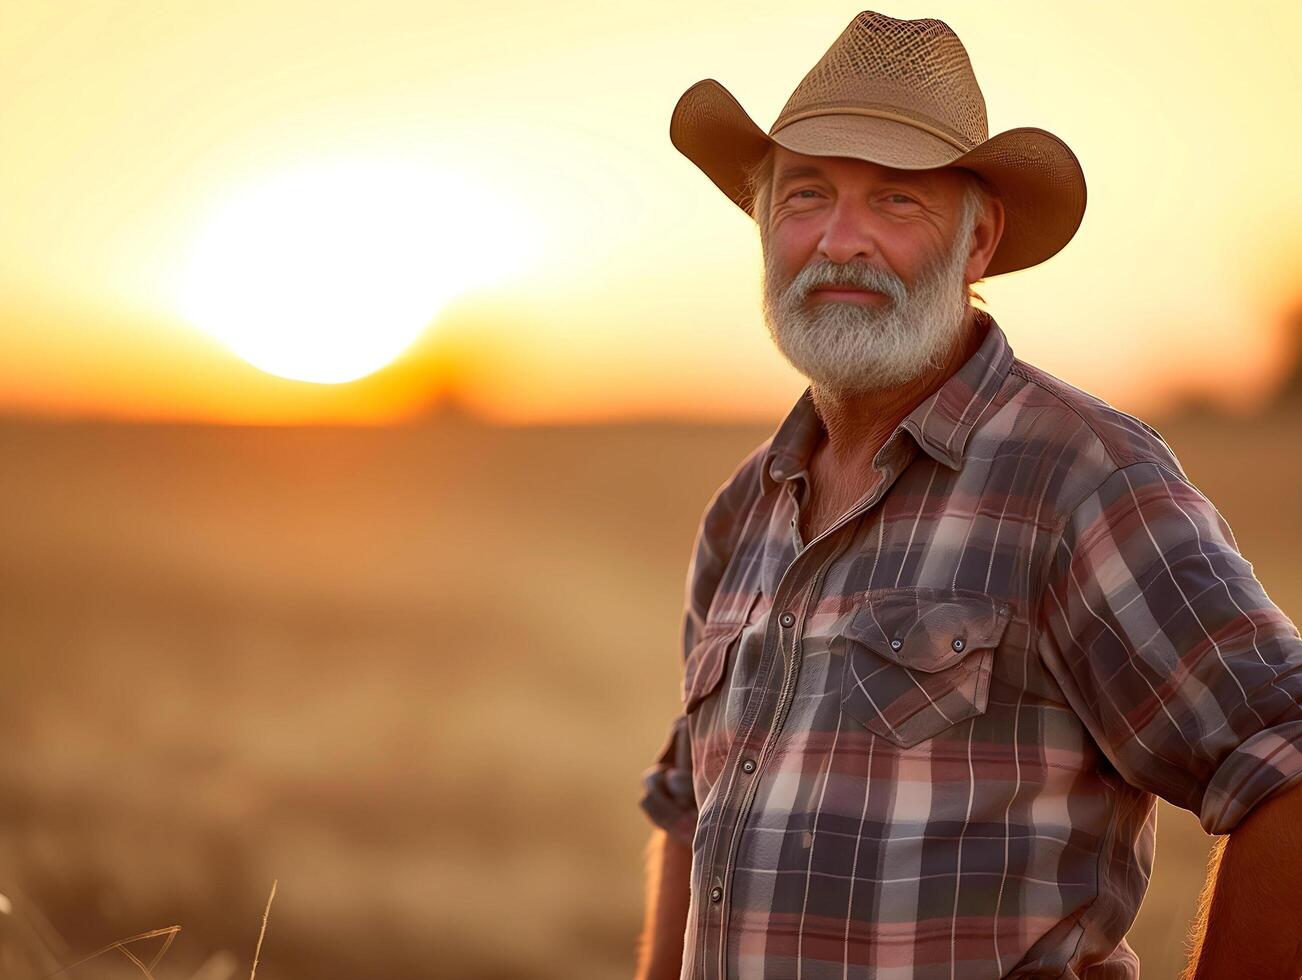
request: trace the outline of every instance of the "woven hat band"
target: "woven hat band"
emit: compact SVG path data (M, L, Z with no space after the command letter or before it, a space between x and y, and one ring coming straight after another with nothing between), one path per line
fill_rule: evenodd
M959 140L949 132L920 121L914 117L881 109L858 106L840 106L838 107L822 107L795 113L785 118L775 127L770 135L774 135L793 123L809 118L834 115L856 115L883 119L903 123L937 137L963 153L972 149L972 145Z

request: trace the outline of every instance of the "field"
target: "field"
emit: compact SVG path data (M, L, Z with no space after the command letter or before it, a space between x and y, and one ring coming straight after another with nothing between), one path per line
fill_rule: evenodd
M636 806L639 778L676 708L678 619L686 560L699 512L711 492L767 428L651 425L497 429L454 415L407 427L382 429L233 428L10 421L0 423L0 580L5 682L0 688L0 891L13 905L0 919L0 968L15 980L44 975L116 939L178 923L183 929L156 972L160 980L226 980L247 975L271 879L279 879L258 978L599 978L629 976L641 907L641 851L648 827ZM1302 608L1302 534L1298 412L1237 421L1205 415L1157 422L1196 481L1220 507L1273 598L1295 617ZM1156 877L1131 938L1153 980L1175 977L1209 842L1191 816L1162 805ZM140 976L121 956L70 973L83 978Z

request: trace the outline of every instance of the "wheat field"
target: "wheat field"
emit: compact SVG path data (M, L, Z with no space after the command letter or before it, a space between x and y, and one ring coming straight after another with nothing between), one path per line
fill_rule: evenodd
M15 980L43 976L115 940L178 923L182 929L153 972L159 980L229 980L247 975L271 880L280 882L257 972L261 980L324 978L601 978L629 976L641 907L641 853L648 827L636 805L639 779L677 706L678 631L683 578L696 521L711 492L770 427L653 424L505 429L453 414L398 428L239 428L13 420L0 423L1 616L6 683L0 686L0 806L0 968ZM1288 450L1302 429L1302 412L1283 411L1244 421L1205 415L1157 422L1198 485L1219 505L1272 597L1291 614L1302 609L1300 459ZM1150 979L1175 977L1210 843L1192 816L1162 804L1155 880L1131 937ZM64 975L89 979L142 975L114 951ZM147 963L158 938L137 947Z

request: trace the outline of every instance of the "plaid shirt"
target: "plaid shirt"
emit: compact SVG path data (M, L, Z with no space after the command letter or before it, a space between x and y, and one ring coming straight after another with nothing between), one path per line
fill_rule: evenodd
M757 447L712 498L701 522L688 577L683 636L683 709L656 764L645 773L643 809L692 847L692 882L683 978L902 978L1137 977L1138 961L1124 939L1148 884L1155 842L1155 795L1196 813L1208 834L1226 834L1264 797L1302 780L1302 638L1255 578L1223 517L1189 481L1167 443L1148 425L1014 357L999 324L980 312L985 338L977 353L902 421L873 460L875 479L849 511L811 542L800 541L797 512L808 491L806 464L822 433L807 390L770 440Z

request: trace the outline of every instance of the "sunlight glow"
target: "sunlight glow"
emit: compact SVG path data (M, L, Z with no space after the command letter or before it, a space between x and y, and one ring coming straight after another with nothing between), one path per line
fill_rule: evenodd
M234 193L221 204L198 236L180 284L179 308L187 319L259 369L286 378L322 383L342 383L370 374L392 361L423 332L442 305L455 296L517 272L534 247L531 216L488 188L448 172L404 164L370 161L343 161L281 174Z

